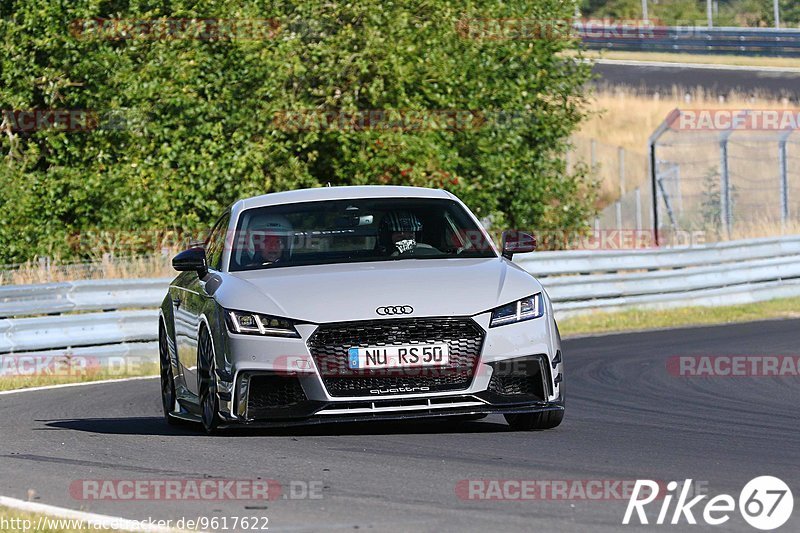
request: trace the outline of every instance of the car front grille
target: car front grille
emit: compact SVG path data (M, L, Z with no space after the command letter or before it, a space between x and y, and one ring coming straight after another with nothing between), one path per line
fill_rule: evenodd
M331 396L379 396L404 393L453 391L467 389L472 381L482 348L485 333L471 318L430 318L426 319L404 319L326 324L320 326L308 341L309 350L320 372L324 385ZM352 347L372 347L434 343L447 343L449 348L449 365L442 367L423 367L396 369L351 370L348 366L348 349Z

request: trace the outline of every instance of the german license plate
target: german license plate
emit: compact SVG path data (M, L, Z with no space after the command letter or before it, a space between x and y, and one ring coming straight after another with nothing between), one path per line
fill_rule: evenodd
M350 369L370 369L401 368L435 366L443 366L449 364L449 346L445 344L417 344L413 345L371 347L353 347L348 349L348 365Z

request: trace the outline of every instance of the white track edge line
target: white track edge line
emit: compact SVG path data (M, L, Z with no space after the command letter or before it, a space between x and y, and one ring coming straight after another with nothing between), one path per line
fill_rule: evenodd
M131 381L154 379L160 377L157 375L151 375L147 376L142 376L91 381L39 386L35 387L23 388L0 391L0 396L34 391L51 390L65 388L111 383Z
M96 528L108 530L112 529L137 532L170 533L181 531L177 529L147 523L147 521L139 521L118 517L85 512L46 504L25 501L0 495L0 506L20 511L47 515L64 519L83 520L85 525L90 525Z

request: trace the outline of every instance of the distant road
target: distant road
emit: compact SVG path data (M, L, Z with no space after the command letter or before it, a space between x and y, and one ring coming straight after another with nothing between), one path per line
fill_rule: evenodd
M722 65L709 65L693 64L679 65L668 63L651 63L632 61L601 60L594 65L594 73L601 77L594 83L600 86L623 86L638 89L647 94L671 92L674 85L689 90L701 87L707 91L719 94L726 94L732 91L748 94L761 94L779 98L785 96L796 102L800 101L800 69L781 69L773 67L745 67Z

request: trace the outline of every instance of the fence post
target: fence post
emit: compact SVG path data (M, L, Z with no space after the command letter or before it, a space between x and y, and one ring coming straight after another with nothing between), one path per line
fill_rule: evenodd
M656 147L657 137L655 140L651 139L649 144L648 165L651 179L652 199L652 211L651 218L654 234L654 239L656 248L660 245L659 232L658 194L657 177L657 170Z
M788 187L787 156L787 134L783 134L779 141L779 161L780 183L780 191L781 197L780 201L781 209L781 221L782 233L784 232L788 221L789 215Z
M615 213L616 225L615 229L621 229L622 227L622 215L621 202L616 200L615 205Z
M624 196L626 191L625 176L625 149L619 146L618 151L619 178L620 197Z
M39 268L41 272L43 272L47 281L50 281L51 277L51 258L48 256L42 256L38 258Z
M635 208L635 222L636 226L635 228L637 231L642 229L642 216L641 193L640 188L636 187L634 190Z
M721 220L722 227L725 232L727 237L730 238L731 232L731 211L730 184L728 166L728 135L722 134L720 142L720 175L721 179L720 184Z
M595 139L591 139L590 142L590 157L591 169L594 170L597 164L596 145L597 143Z
M650 174L652 194L652 223L656 248L660 245L659 230L659 224L658 181L657 177L658 169L658 163L656 151L656 147L659 139L675 120L681 116L680 110L676 108L671 111L665 119L651 135L648 139L648 169Z

